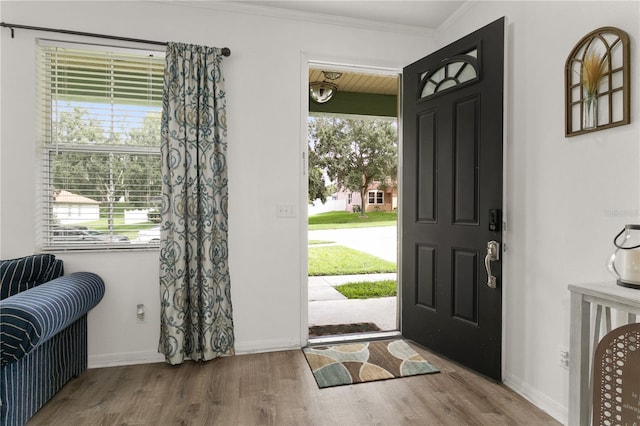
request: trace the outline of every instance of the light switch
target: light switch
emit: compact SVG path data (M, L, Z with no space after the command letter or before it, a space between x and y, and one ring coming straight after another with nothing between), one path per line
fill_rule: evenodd
M290 204L281 204L277 205L277 217L282 218L292 218L296 217L295 206Z

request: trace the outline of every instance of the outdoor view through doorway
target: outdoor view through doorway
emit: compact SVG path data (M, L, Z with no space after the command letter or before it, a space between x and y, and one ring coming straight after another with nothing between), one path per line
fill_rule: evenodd
M371 333L398 332L397 272L398 256L397 208L398 204L398 132L397 117L398 75L356 72L310 67L309 83L329 83L316 86L317 92L327 98L327 91L334 91L327 101L322 98L317 102L309 97L308 136L309 203L308 214L308 310L309 340L349 339Z

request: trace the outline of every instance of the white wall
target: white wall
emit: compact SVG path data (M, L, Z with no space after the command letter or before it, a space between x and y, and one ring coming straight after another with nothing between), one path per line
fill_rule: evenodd
M439 45L443 45L502 16L507 16L506 38L508 43L507 114L508 118L506 192L508 231L505 235L508 250L505 254L505 382L566 423L568 393L568 372L559 366L559 347L569 348L569 283L612 280L606 269L607 258L613 250L612 239L625 223L640 223L639 203L640 173L638 109L639 91L637 50L640 39L640 2L477 2L450 26L439 33ZM631 39L631 125L570 138L564 138L564 65L570 51L583 36L602 26L616 26L627 32Z
M117 2L2 2L1 21L161 40L171 40L230 47L233 55L225 60L228 100L230 199L230 261L237 344L238 351L264 351L301 345L302 242L305 228L300 220L276 219L276 203L293 204L305 212L306 199L301 175L302 127L300 106L304 95L302 58L397 68L500 17L507 16L508 61L507 102L507 218L509 222L505 268L505 382L560 419L566 419L568 373L558 366L559 347L568 347L568 283L609 279L605 265L614 234L626 223L639 223L639 157L637 45L640 32L638 2L502 2L471 2L463 15L441 30L437 43L425 36L388 33L158 3ZM0 30L0 122L0 257L9 258L35 251L37 155L35 126L35 37L64 38L56 35L17 30L14 40L6 29ZM159 318L157 251L142 251L132 255L121 253L60 253L67 271L88 270L102 274L108 287L105 298L89 317L89 351L92 365L142 362L156 359ZM584 34L605 24L619 27L630 33L632 45L632 125L567 139L564 135L563 66L569 51ZM138 302L147 305L147 323L136 323L135 309ZM254 191L255 182L276 182L269 191Z
M0 19L11 23L86 31L162 41L166 40L231 47L232 55L224 60L228 101L230 264L237 351L244 352L300 347L303 333L301 328L303 279L302 245L306 238L303 219L276 218L276 204L295 204L297 213L306 212L306 195L302 176L303 124L300 104L307 97L303 78L303 55L310 60L332 60L345 63L399 69L430 51L433 42L428 37L288 20L156 2L3 2ZM16 39L11 39L9 29L0 30L2 110L0 184L2 197L0 207L0 258L18 257L35 251L35 225L38 206L34 192L38 175L35 105L35 37L78 40L75 36L16 30ZM131 253L59 253L67 272L85 270L97 272L107 283L106 297L89 315L89 353L91 366L158 360L159 310L157 250ZM147 323L137 324L136 306L139 302L147 306ZM255 191L256 183L270 183L268 191Z

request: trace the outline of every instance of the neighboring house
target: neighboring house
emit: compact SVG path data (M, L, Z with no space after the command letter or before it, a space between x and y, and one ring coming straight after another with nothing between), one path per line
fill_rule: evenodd
M335 193L334 196L327 197L325 201L323 202L319 199L314 200L314 202L308 205L308 215L311 216L318 214L327 212L340 211L351 211L346 205L347 200L343 199L339 200L335 198Z
M74 224L99 220L99 211L100 203L95 200L63 190L54 191L53 214L60 224Z
M386 185L376 181L369 185L365 202L365 211L383 211L388 212L397 210L397 186L394 182L388 181ZM346 211L358 211L361 207L361 197L359 192L353 192L343 188L336 193L336 200L346 200Z

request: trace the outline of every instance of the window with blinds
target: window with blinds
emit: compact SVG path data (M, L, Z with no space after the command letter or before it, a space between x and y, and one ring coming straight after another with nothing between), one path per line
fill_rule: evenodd
M160 133L164 62L164 53L42 41L39 46L39 109L43 166L42 171L42 220L41 249L94 249L147 247L159 243L159 210L161 190Z

